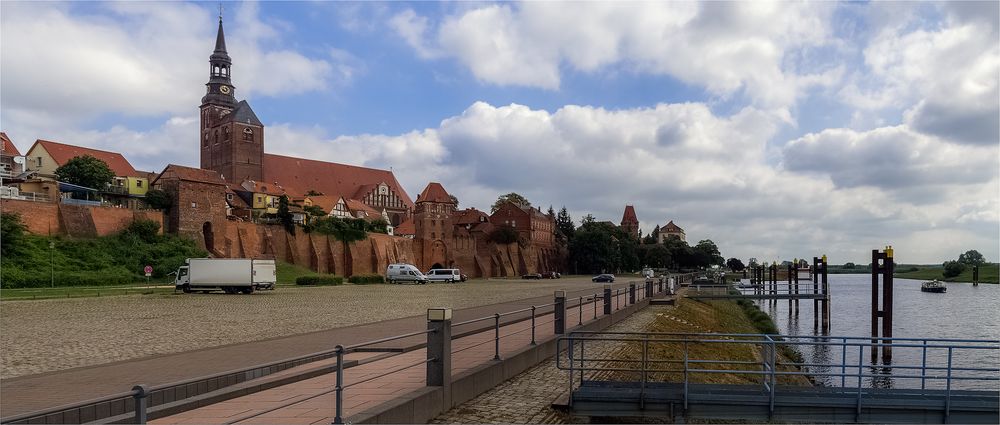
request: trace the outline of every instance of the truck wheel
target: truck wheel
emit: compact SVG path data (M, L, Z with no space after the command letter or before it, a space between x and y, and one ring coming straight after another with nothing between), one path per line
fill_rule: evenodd
M182 292L185 293L190 293L192 292L190 286L191 285L186 284L182 286Z
M245 294L251 294L254 292L254 288L251 286L252 287L248 287L242 288L242 292Z

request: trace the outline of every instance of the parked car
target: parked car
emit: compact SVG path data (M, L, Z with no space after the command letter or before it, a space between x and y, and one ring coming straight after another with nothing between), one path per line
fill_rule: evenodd
M387 269L386 278L390 284L394 284L404 282L412 282L418 284L427 284L428 278L416 268L416 266L409 264L390 264Z
M542 279L542 274L538 273L528 273L530 274L525 274L520 277L523 279Z
M461 281L464 282L468 280L468 276L465 274L461 274Z
M561 278L561 274L557 272L553 271L550 271L542 273L542 277L544 278L553 279Z
M464 281L463 276L458 269L431 269L426 274L428 281L437 282L446 282L451 283Z
M615 279L614 275L612 274L602 274L592 278L592 282L604 282L613 283Z

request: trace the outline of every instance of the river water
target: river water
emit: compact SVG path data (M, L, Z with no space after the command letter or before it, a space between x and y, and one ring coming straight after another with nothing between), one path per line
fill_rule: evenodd
M1000 340L1000 285L992 284L946 283L947 292L942 294L919 291L922 281L907 279L894 279L893 338L932 338ZM831 319L829 337L852 336L866 337L871 335L871 277L867 274L852 275L829 275ZM864 379L862 385L868 387L891 388L921 388L921 379L900 377L904 375L920 375L920 370L901 369L900 366L921 366L923 359L923 348L893 347L891 364L887 365L880 361L870 366L870 347L864 348L865 373L881 375ZM799 300L797 315L788 300L768 301L757 301L758 307L773 318L780 332L787 335L822 335L821 329L814 328L813 300ZM1000 368L1000 350L953 350L953 367ZM840 346L819 347L801 346L799 350L807 363L840 364L845 355ZM962 381L952 380L952 389L987 389L1000 390L1000 381ZM927 365L947 367L948 349L927 349ZM847 364L854 365L858 364L858 347L849 347L846 353ZM840 377L816 377L816 381L823 385L839 386L842 382ZM969 372L953 372L953 376L996 376L1000 373ZM809 371L824 373L841 373L840 366L832 368L814 367ZM944 380L925 380L926 388L945 388ZM812 292L812 282L802 279L800 283L800 292ZM845 385L856 386L858 381L847 377ZM857 373L857 367L848 369L846 373ZM944 377L947 370L933 372Z

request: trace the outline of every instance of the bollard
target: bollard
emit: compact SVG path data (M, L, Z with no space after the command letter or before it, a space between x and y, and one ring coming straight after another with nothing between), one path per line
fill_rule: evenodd
M143 425L147 423L148 391L148 387L143 384L133 386L132 390L137 392L133 396L135 405L134 416L134 423Z
M612 310L611 311L612 303L611 299L612 285L606 284L604 287L604 315L610 315Z
M452 369L451 358L452 328L451 330L452 308L432 308L427 310L428 329L427 340L427 362L426 386L443 386L443 399L446 404L450 404L451 371Z
M535 326L536 314L536 306L532 305L531 308L531 341L530 345L536 345L536 336L535 338L536 332Z
M645 291L645 297L648 298L652 298L654 293L654 282L650 281L649 280L646 284Z
M973 286L978 286L979 284L979 266L974 264L973 269Z
M629 304L633 304L633 306L636 302L636 287L635 283L630 283L629 286Z
M557 336L565 333L566 317L566 291L555 291L554 296L555 298L554 305L554 332Z

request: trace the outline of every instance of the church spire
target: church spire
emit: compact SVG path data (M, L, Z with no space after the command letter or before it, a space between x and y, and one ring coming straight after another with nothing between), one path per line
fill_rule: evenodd
M220 11L217 37L214 51L210 56L210 77L207 85L207 91L202 100L203 104L215 104L227 106L231 108L236 105L234 94L235 88L232 84L231 77L231 73L232 61L226 49L222 17L222 10L220 4Z

